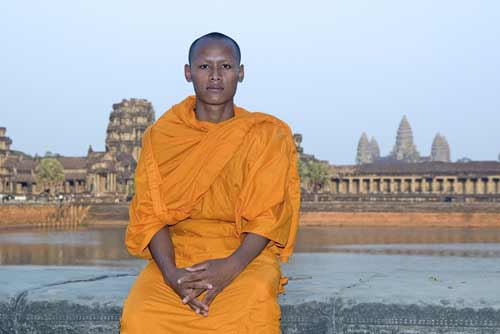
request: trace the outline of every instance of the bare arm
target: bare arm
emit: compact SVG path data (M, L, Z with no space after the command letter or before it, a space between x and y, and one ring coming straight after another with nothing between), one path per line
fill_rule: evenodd
M240 274L252 260L256 258L268 244L269 239L259 235L251 233L247 233L243 241L238 249L233 254L226 258L210 260L205 261L185 269L193 273L181 277L179 282L185 287L189 287L198 282L209 283L214 287L207 292L202 301L206 306L210 305L214 298ZM183 303L189 303L200 295L195 290L183 299Z
M154 260L162 273L165 283L169 285L179 296L181 299L192 293L196 293L200 294L207 289L211 289L213 285L203 282L196 282L192 284L190 288L185 288L180 285L179 279L183 276L190 273L185 269L176 268L175 257L175 253L169 232L169 227L165 226L156 233L150 242L148 246ZM197 299L193 299L186 303L197 313L207 316L208 306Z
M249 263L259 255L269 242L269 239L254 233L247 233L242 243L238 249L229 257L228 261L234 261L240 269L239 273L244 270Z
M176 270L175 258L175 254L173 246L169 232L169 227L165 226L157 232L151 240L148 247L154 260L162 273L164 278L171 276Z

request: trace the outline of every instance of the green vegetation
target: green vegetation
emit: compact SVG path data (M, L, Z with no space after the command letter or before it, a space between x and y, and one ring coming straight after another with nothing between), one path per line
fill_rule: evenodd
M50 157L44 157L40 162L35 169L35 178L38 185L45 190L47 190L50 192L59 184L64 181L64 170L62 165L57 159Z
M298 172L303 184L304 184L315 193L326 186L329 181L329 173L328 171L329 167L327 163L319 162L321 161L309 160L305 161L299 158L298 163Z

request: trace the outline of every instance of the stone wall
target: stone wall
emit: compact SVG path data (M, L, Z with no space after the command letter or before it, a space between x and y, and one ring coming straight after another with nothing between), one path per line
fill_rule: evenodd
M318 203L302 203L300 222L301 226L368 226L399 227L403 226L412 227L429 227L433 226L446 227L500 227L500 203L405 203L407 204L397 203L376 202L372 203L360 202L320 202Z
M500 227L500 203L454 203L430 202L420 203L354 202L302 202L301 207L300 225L311 226L316 225L327 226L421 226L460 227ZM46 222L49 216L55 216L57 205L53 204L36 205L32 204L5 204L0 206L0 226L39 226L42 222ZM126 225L129 221L128 213L129 203L121 203L117 204L92 204L82 223L88 224L111 225Z
M300 219L300 226L369 226L392 227L401 227L405 226L410 227L500 227L500 213L467 213L463 212L457 213L436 213L414 212L401 213L395 212L302 212Z

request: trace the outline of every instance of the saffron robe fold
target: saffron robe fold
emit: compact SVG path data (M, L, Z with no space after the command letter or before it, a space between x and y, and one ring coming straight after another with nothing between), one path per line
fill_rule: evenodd
M253 113L235 106L235 117L219 123L197 121L194 110L195 96L190 96L166 112L144 132L141 152L135 175L135 194L130 206L130 222L127 228L126 245L131 254L151 260L134 284L125 302L121 323L121 333L279 333L279 307L277 297L287 279L280 277L278 258L286 262L293 250L298 223L300 199L300 185L297 170L297 154L291 131L285 123L274 117L263 113ZM265 250L227 287L214 299L207 318L195 314L166 284L148 249L148 245L154 235L165 225L169 225L177 266L184 267L206 260L229 256L239 247L244 233L259 234L271 240Z

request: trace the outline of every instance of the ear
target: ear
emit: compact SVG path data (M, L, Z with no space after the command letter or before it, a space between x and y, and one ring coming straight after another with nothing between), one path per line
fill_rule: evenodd
M184 69L185 79L186 77L187 82L192 82L192 78L191 69L189 64L185 64Z
M244 78L244 66L242 63L239 68L238 79L239 82L242 82Z

